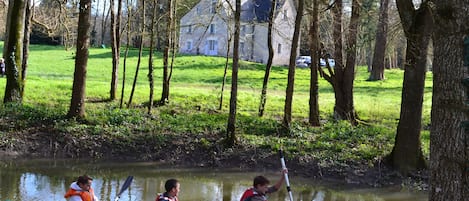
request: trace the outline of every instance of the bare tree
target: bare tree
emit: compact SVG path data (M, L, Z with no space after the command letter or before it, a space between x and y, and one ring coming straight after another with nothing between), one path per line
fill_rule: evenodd
M378 28L376 33L375 48L374 52L371 72L369 80L382 80L385 78L384 73L385 65L384 60L385 62L385 56L387 40L388 18L388 10L389 0L380 0L380 13L378 23Z
M295 63L297 52L299 39L301 22L303 14L304 6L304 0L298 0L298 6L297 13L295 19L295 25L292 43L291 46L291 50L289 64L288 77L288 81L286 91L286 97L285 102L283 122L282 122L284 127L289 128L292 118L292 106L294 86L295 73L296 63Z
M344 67L343 56L342 24L343 6L342 0L335 0L332 10L334 17L333 31L334 45L334 52L335 66L333 71L328 63L328 59L326 59L328 74L320 68L320 74L332 85L335 95L334 118L342 120L348 120L351 124L356 125L357 123L357 115L354 109L353 96L353 84L355 76L356 45L357 39L358 25L360 12L359 11L360 6L358 0L352 0L352 11L348 31L346 45L346 64Z
M153 0L153 7L151 23L150 28L150 37L149 58L149 71L147 76L149 80L150 93L149 93L148 114L151 114L152 106L153 108L154 90L154 80L153 73L154 69L153 62L154 47L155 35L155 27L158 9L157 0Z
M164 105L169 101L170 79L169 60L169 56L171 49L172 40L175 40L171 37L173 36L172 32L173 16L173 6L173 0L168 0L167 3L167 13L167 27L165 45L163 55L163 76L162 89L162 93L161 98L159 103L160 105Z
M123 68L122 84L121 91L120 104L120 108L124 107L123 106L124 95L125 89L126 73L127 61L128 55L131 39L131 25L132 7L131 0L126 0L127 10L126 9L127 15L127 24L126 22L127 27L126 36L126 46L124 55Z
M411 171L424 168L426 166L421 149L420 133L421 129L422 111L422 104L423 100L427 58L427 52L433 25L430 8L427 1L423 2L418 9L415 9L413 2L410 0L398 0L397 5L403 28L407 39L406 60L404 67L404 77L402 91L402 97L400 115L394 147L390 155L391 163L396 169L405 174Z
M239 52L240 30L240 22L241 4L241 0L235 0L234 27L234 36L233 41L234 42L233 53L232 80L229 115L227 126L227 137L226 142L228 146L233 146L236 142L236 123L237 103L238 79L239 57Z
M137 82L139 70L141 62L141 60L143 49L143 43L145 32L145 8L145 0L141 0L141 3L139 4L141 7L141 9L140 9L142 13L141 16L141 27L139 41L140 46L139 49L139 53L136 70L135 73L132 87L131 92L128 103L127 107L130 108L135 90Z
M21 73L21 78L23 83L27 82L26 81L26 75L28 66L29 50L30 41L31 29L32 18L34 10L34 4L30 1L35 1L33 0L26 0L25 17L24 33L23 48L23 55ZM24 95L24 87L25 89L24 85L21 89L21 97L25 96Z
M309 124L312 126L320 126L319 112L318 91L318 69L320 65L319 28L319 4L318 0L313 0L312 4L311 23L309 32L310 44L311 65L310 68L310 94L309 107Z
M112 63L112 72L110 92L110 100L115 100L116 96L117 87L118 79L118 72L120 56L120 42L121 34L120 34L122 7L122 0L118 0L118 5L117 16L115 13L115 8L114 10L115 5L114 0L110 0L111 23L111 35Z
M75 68L72 95L70 108L67 116L69 117L84 118L85 114L85 100L86 78L86 74L88 58L89 38L90 21L91 11L91 0L80 0L79 11L78 32L76 48Z
M7 81L4 98L5 103L9 102L22 103L22 94L24 86L24 80L22 77L22 73L23 55L23 46L25 23L26 4L27 4L25 0L10 0L9 3L6 28L6 40L4 44L3 54L5 58L6 73L7 77Z
M434 0L432 5L435 22L433 37L434 50L433 75L433 89L431 119L430 146L430 176L429 201L464 201L468 200L469 190L469 116L467 102L469 95L469 81L468 77L469 59L469 36L468 32L469 28L469 4L467 1L453 0Z
M267 42L268 48L268 52L269 56L267 61L263 83L261 94L260 103L258 111L258 116L262 117L264 113L266 101L267 101L267 93L268 83L272 66L273 63L274 51L272 43L272 33L274 16L276 12L276 10L277 0L272 0L270 9L269 13L268 28Z

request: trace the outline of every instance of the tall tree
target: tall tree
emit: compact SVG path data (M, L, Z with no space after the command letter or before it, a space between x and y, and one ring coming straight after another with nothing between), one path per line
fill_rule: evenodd
M142 11L140 23L141 23L141 26L139 40L139 55L138 57L136 69L133 81L131 92L128 103L127 107L130 108L135 90L138 78L139 71L140 67L143 50L143 44L145 33L145 19L146 14L145 9L146 11L145 4L145 0L140 0L140 4L137 4L141 7L140 10ZM137 3L139 2L138 0Z
M157 18L158 7L159 7L157 0L153 0L153 7L151 23L150 28L150 38L149 59L149 71L147 76L149 80L149 86L150 90L149 97L148 110L148 114L151 114L152 106L153 108L154 92L154 78L153 74L154 70L154 64L153 66L154 61L153 57L154 52L155 32L155 26Z
M427 54L429 42L431 38L432 26L432 17L428 1L424 1L416 10L412 0L397 0L397 5L405 35L407 39L406 60L404 67L404 77L402 91L402 95L400 115L400 119L398 124L394 147L390 155L392 165L401 172L406 174L410 171L423 168L426 166L421 149L420 133L421 129L422 111L425 77L427 65Z
M291 50L289 62L288 81L286 91L286 96L284 109L283 126L289 129L292 118L292 106L294 86L295 72L296 65L295 61L297 54L298 44L300 32L302 16L303 16L304 4L304 0L298 0L298 6L297 13L295 19L295 25L292 42L291 46Z
M21 89L21 97L25 96L24 95L24 91L25 87L24 86L26 83L26 75L28 66L29 50L30 40L31 30L31 26L34 9L35 4L34 6L31 1L35 1L33 0L26 0L25 17L24 33L23 48L23 55L21 73L21 78L23 83L23 87Z
M115 2L114 0L110 0L111 23L111 38L112 60L112 72L110 92L110 100L114 100L116 99L116 95L118 79L118 72L120 56L120 42L121 34L120 34L122 7L122 0L117 0L118 7L117 14L115 12Z
M127 21L126 26L127 24L126 39L126 46L124 54L123 69L122 83L121 90L120 104L120 108L123 108L124 97L126 76L126 71L128 54L130 45L131 35L131 23L132 9L132 5L130 0L126 0L127 10L126 9L127 15Z
M435 27L433 35L434 54L433 71L433 90L431 120L430 149L430 201L467 201L469 193L469 117L467 102L469 95L469 81L468 77L469 59L469 1L465 0L434 0L434 8L433 12L435 21Z
M380 11L378 23L378 28L376 34L375 47L373 55L373 59L371 72L369 80L381 80L385 79L384 73L385 65L385 56L387 40L388 18L388 10L389 0L380 0Z
M233 146L236 142L236 123L237 103L238 79L239 57L239 52L240 30L240 22L241 4L241 0L235 0L234 27L234 36L233 41L234 45L233 50L232 76L231 91L230 104L228 121L227 126L227 138L226 142L228 146Z
M6 39L4 43L3 55L6 58L5 61L7 80L4 98L4 103L11 102L22 103L22 94L24 86L24 79L22 78L23 66L23 44L25 24L26 2L25 0L10 0L9 3L7 20L6 29Z
M312 4L311 22L309 33L310 43L311 66L310 67L310 88L309 111L309 117L308 121L311 126L320 126L319 110L318 93L318 69L320 65L319 29L319 0L313 0Z
M106 33L107 25L108 18L110 13L110 9L107 9L107 1L109 0L103 0L104 2L104 3L101 22L101 45L104 45L105 43L105 37Z
M336 0L333 6L332 10L334 18L333 26L334 52L335 66L333 71L327 64L328 73L326 73L319 67L321 75L332 85L335 96L334 117L337 119L346 120L350 121L353 125L357 124L357 116L354 109L353 96L353 84L355 76L356 45L357 39L358 25L360 13L359 10L360 6L358 0L352 0L352 12L348 29L346 45L346 64L344 67L343 56L342 24L343 4L342 0ZM326 61L328 63L327 58Z
M173 18L173 8L174 10L173 0L168 0L167 3L167 26L165 44L163 55L163 72L162 93L159 105L163 105L165 104L169 101L170 79L170 74L169 65L170 67L169 59L169 55L171 50L171 46L173 38L172 30Z
M79 9L78 32L76 46L75 68L73 84L71 103L69 111L67 116L70 117L84 118L85 114L85 100L86 78L87 65L89 52L88 50L89 46L89 41L90 37L89 32L90 28L91 6L91 0L80 0Z
M274 15L276 11L277 0L272 0L269 14L268 29L267 42L268 48L268 52L269 56L267 61L263 83L261 94L260 103L258 112L258 116L262 117L264 113L266 101L267 101L267 91L268 83L272 66L274 54L274 51L272 41L272 36Z

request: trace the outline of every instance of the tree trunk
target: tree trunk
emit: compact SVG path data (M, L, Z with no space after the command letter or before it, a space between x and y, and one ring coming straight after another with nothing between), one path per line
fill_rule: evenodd
M263 116L267 99L267 91L268 83L272 66L274 54L274 51L272 43L272 37L274 14L276 11L277 0L272 0L269 15L268 33L267 38L268 52L269 56L267 62L266 67L261 94L260 103L258 112L258 116L261 117Z
M11 102L22 103L22 93L24 86L24 82L22 76L23 44L25 24L26 0L10 0L9 3L7 21L6 40L4 43L4 47L3 54L5 58L5 66L6 70L7 80L4 98L4 103Z
M395 144L391 154L391 164L402 173L406 174L411 171L424 168L426 166L421 149L420 133L421 127L422 105L423 99L428 47L431 35L432 26L431 15L427 3L421 4L419 10L415 10L411 2L396 1L407 40L406 58L402 94L400 118L397 129Z
M318 69L320 65L320 58L319 35L319 4L318 0L313 0L312 7L312 11L310 31L309 30L310 44L311 61L310 72L310 88L309 111L309 124L312 126L320 126L319 110L318 95Z
M114 0L110 0L110 5L109 7L111 15L111 26L110 30L111 40L112 60L112 72L111 77L110 96L110 100L115 100L116 96L117 85L118 79L118 72L119 58L119 54L117 44L117 35L119 31L117 30L116 23L116 16L114 7L115 5Z
M140 45L139 49L139 53L136 70L135 73L133 83L129 100L127 107L130 108L135 90L138 77L139 70L141 62L142 55L143 49L143 44L145 32L145 9L145 0L141 0L141 7L142 13L141 18L142 16L141 25L141 31L139 39L139 43Z
M107 23L107 19L109 15L110 10L108 8L107 13L106 15L107 1L109 0L103 0L104 2L102 17L101 28L101 45L104 45L105 43L104 38L105 40L105 36L107 25L106 27Z
M221 110L223 105L224 90L226 81L227 71L228 71L229 57L231 46L232 36L231 38L231 33L227 33L228 37L227 35L228 40L227 41L227 45L226 58L224 71L222 84L221 89L220 99L219 102L219 106L218 110Z
M32 5L31 0L26 0L25 21L24 33L23 48L23 53L21 77L23 83L23 87L21 89L21 97L24 97L24 91L25 87L24 86L26 83L26 77L28 65L29 51L30 40L31 28L32 15L33 13L34 5Z
M87 63L88 59L89 37L91 9L91 0L80 0L79 16L78 27L78 31L76 48L75 68L73 84L73 88L70 109L67 116L70 117L84 118L85 114L85 100L86 78Z
M231 90L230 105L229 114L227 126L227 137L226 144L229 146L234 146L236 142L236 134L235 130L236 126L237 101L237 92L238 78L239 56L239 52L240 30L240 22L241 4L241 0L235 0L235 15L234 42L233 52L232 83Z
M168 5L167 24L167 29L166 34L165 45L163 55L163 76L162 89L162 93L161 98L159 104L161 105L165 105L169 100L170 81L169 78L170 78L169 74L169 55L171 50L172 36L173 10L172 12L173 7L173 3L172 0L168 0L167 5Z
M292 118L292 104L294 88L295 71L296 65L295 60L296 60L298 44L301 26L301 22L303 14L304 6L304 0L298 0L298 7L296 16L295 21L295 25L292 43L291 46L291 50L289 63L288 80L286 92L285 106L284 109L283 126L290 129L290 125Z
M429 192L430 196L429 201L467 201L469 193L469 117L467 104L469 88L469 34L467 30L469 30L469 5L468 1L458 0L434 0L436 12L433 12L435 21L435 31L433 35L434 52L433 73L433 90L431 120L430 151L430 187Z
M127 9L127 25L126 40L127 42L124 55L123 68L122 86L121 89L120 108L123 108L123 104L125 88L126 74L126 68L128 53L130 45L131 35L131 21L132 11L132 7L129 3L129 0L126 1Z
M149 97L148 110L148 114L151 114L152 106L153 108L154 92L154 80L153 73L154 69L153 62L154 47L155 35L155 25L157 16L157 8L160 7L156 4L158 4L157 0L153 0L153 5L152 18L150 28L150 38L149 59L149 71L147 76L149 80L149 86L150 90Z
M346 58L347 58L345 67L344 67L342 57L343 46L342 45L342 15L343 5L342 0L338 0L333 8L334 16L334 45L335 49L334 56L336 60L334 70L335 70L335 74L332 80L335 95L334 118L342 120L349 120L354 126L356 123L356 115L353 104L353 83L355 75L356 39L358 29L359 9L358 0L352 0L352 13L348 31L349 31L347 38L347 51Z
M370 75L369 80L373 81L377 80L381 80L385 79L384 72L384 65L386 48L387 40L388 18L388 10L389 0L381 0L380 5L380 13L378 23L378 28L376 33L375 48L373 58L372 66L372 70Z

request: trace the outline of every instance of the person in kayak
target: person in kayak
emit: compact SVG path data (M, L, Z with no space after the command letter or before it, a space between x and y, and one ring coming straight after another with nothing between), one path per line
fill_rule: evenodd
M253 181L253 187L250 188L245 191L242 196L240 200L241 201L267 201L267 194L269 194L278 191L284 182L285 180L284 174L288 172L288 170L283 168L281 177L274 186L269 186L270 182L268 179L263 176L256 176Z
M64 196L69 201L99 201L99 199L95 196L94 191L91 187L91 186L93 179L86 175L82 175L84 176L79 176L77 180L70 185L70 189L68 190Z
M178 194L180 190L180 184L178 180L174 179L170 179L165 182L165 188L166 192L157 195L156 201L178 201Z

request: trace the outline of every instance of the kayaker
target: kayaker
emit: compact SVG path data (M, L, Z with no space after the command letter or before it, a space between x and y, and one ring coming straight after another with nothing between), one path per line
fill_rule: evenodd
M278 191L284 182L285 180L284 174L288 172L288 170L283 168L281 177L274 186L269 186L270 182L266 177L262 176L256 176L253 181L253 187L250 188L245 191L242 196L240 200L241 201L267 201L267 194L269 194Z
M166 192L157 195L156 201L178 201L178 194L180 191L180 184L178 180L174 179L170 179L165 182L165 188Z
M70 188L66 193L64 197L69 201L99 201L99 199L95 196L93 188L91 187L93 179L87 175L83 175L78 177L77 181L73 182L70 186Z

